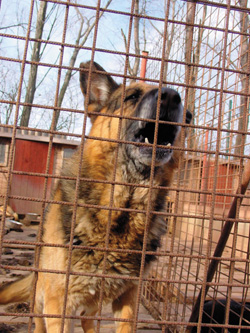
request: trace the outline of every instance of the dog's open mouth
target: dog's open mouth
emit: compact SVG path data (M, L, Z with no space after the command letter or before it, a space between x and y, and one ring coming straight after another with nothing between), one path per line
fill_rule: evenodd
M164 124L160 123L158 127L157 140L157 144L155 156L155 160L156 164L160 164L165 163L171 158L173 152L172 148L176 138L178 131L178 126L169 124ZM155 127L155 122L148 122L143 124L143 125L134 135L134 141L137 142L143 143L146 145L141 145L138 147L142 160L146 164L150 165L153 156L153 148L152 144L154 143Z
M176 126L172 126L167 124L159 124L157 138L157 145L164 146L165 146L167 150L171 148L176 136L177 128ZM151 122L145 124L145 127L141 128L135 135L135 141L138 142L149 144L153 144L154 142L155 128L155 123ZM148 147L146 148L150 148L152 147Z

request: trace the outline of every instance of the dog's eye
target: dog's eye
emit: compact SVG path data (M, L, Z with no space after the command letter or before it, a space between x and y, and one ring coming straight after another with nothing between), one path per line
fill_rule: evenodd
M135 93L129 95L125 97L124 102L130 101L135 102L137 101L140 96L140 92L138 90L137 92L133 92Z

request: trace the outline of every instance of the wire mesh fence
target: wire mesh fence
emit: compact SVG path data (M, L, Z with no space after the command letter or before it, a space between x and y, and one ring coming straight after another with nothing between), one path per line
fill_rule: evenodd
M61 332L68 332L64 325L70 317L74 319L75 331L94 332L85 324L94 318L97 332L115 331L115 326L125 331L176 332L243 332L250 328L249 291L249 190L243 193L239 192L249 158L249 4L248 0L208 1L123 1L61 1L53 0L14 2L15 18L8 2L3 0L0 6L1 84L0 144L1 282L4 284L32 272L34 276L29 301L7 306L0 305L0 331L33 332L35 319L41 319L39 332L46 328L48 332L56 332L48 326L55 319L59 319ZM166 119L161 117L161 107L165 97L157 98L154 117L149 113L139 115L139 107L147 96L145 82L164 95L166 87L177 90L181 97L184 110L190 110L193 120L185 122L185 111L182 118ZM179 145L170 147L174 153L180 154L172 183L156 183L158 147L170 151L161 138L170 133L170 121L176 126L180 126ZM124 178L127 169L121 162L122 147L146 147L149 143L152 148L152 159L148 173L148 181L139 181L136 177ZM63 277L64 288L55 284L62 291L60 312L56 309L40 311L36 302L40 291L39 277L42 272L56 281L58 276ZM123 317L106 304L106 290L114 292L118 281L137 286L132 315ZM90 289L90 305L95 295L96 310L68 312L67 308L72 292L71 281L99 281L98 293ZM207 274L223 229L227 222L231 223L231 231L211 281L207 281ZM100 227L92 231L93 242L84 241L87 230L79 231L82 219L103 221L104 230L98 242L94 240ZM129 228L126 223L140 218L144 221L140 246L128 242ZM147 140L133 140L127 134L133 126L146 124L154 131ZM149 243L152 221L164 220L164 234L158 244ZM120 86L120 95L106 104L106 115L98 113L105 104L103 100L110 95L103 76L113 88ZM68 229L63 237L60 229L52 228L48 237L46 228L48 217L62 220ZM86 270L76 269L74 264L87 253L94 256ZM65 266L54 266L54 252L67 256ZM165 204L164 210L158 208L154 201L155 191L160 193ZM139 262L137 272L125 269L135 256ZM54 191L61 186L73 189L67 197ZM141 62L147 60L146 77L139 77ZM122 275L117 257L127 259ZM40 265L48 252L52 263L46 266ZM234 197L237 197L234 215L229 215ZM189 321L196 304L199 309L194 320ZM82 85L83 97L80 89L79 76L88 79ZM113 219L127 225L114 228ZM95 154L96 146L102 147L104 154ZM113 150L112 161L102 159ZM79 157L68 167L76 151ZM100 131L108 121L110 130ZM129 95L130 84L138 84ZM92 172L84 173L92 162ZM107 72L96 66L94 61L100 64ZM89 67L78 66L89 61ZM147 196L142 199L141 194L145 189ZM116 290L122 304L124 298ZM98 198L92 197L93 187ZM124 243L116 241L122 235ZM105 179L103 169L110 175ZM94 156L91 163L86 156ZM137 100L127 107L131 99ZM154 255L149 269L147 265ZM92 271L91 265L99 268ZM114 301L113 308L119 307Z

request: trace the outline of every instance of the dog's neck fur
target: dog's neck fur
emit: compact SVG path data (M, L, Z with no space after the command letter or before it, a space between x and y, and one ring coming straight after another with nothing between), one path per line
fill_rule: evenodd
M147 212L149 201L149 191L150 193L150 210L155 211L163 211L165 204L166 190L162 189L149 189L150 173L150 168L142 173L138 172L135 165L132 160L127 160L124 156L122 149L119 148L117 168L115 165L115 150L107 152L109 158L106 157L107 164L98 161L99 151L91 152L96 154L95 158L90 159L96 161L95 166L91 165L89 157L90 151L86 150L84 155L83 166L81 177L104 181L103 183L97 182L82 182L80 186L79 199L79 203L88 204L96 203L101 206L109 207L112 200L112 208L116 208L126 209L120 211L96 208L78 208L77 213L79 217L78 221L88 220L91 221L91 228L100 230L98 232L103 234L103 240L104 242L106 232L107 224L110 223L110 242L112 247L113 237L116 241L115 247L128 247L138 243L137 249L140 250L142 245L146 219L146 213L139 213L139 211ZM159 245L160 236L166 231L166 222L159 216L150 214L149 227L149 232L147 244L147 249L155 251ZM153 186L167 186L165 174L167 172L171 174L174 168L160 167L162 168L155 168ZM93 239L87 239L85 230L84 223L79 222L74 232L84 245L97 246L93 230ZM65 216L64 223L64 227L69 228L70 226L71 216ZM129 240L129 244L126 238L128 227L130 231L129 234L134 236ZM127 209L138 210L138 213L131 213L125 210ZM75 182L71 182L67 181L68 186L75 187ZM105 182L113 181L117 182L116 186ZM95 170L94 175L90 174L94 166ZM114 167L116 170L116 177L114 178ZM72 198L64 198L68 201L72 201ZM76 158L75 166L79 164ZM136 224L133 222L136 214ZM173 178L168 174L167 179ZM99 179L95 179L98 174ZM129 185L121 185L127 183Z

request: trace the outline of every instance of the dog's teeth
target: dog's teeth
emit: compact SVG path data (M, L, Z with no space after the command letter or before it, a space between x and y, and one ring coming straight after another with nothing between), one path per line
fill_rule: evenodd
M149 141L147 137L146 136L145 139L145 143L147 143L148 145Z
M165 146L168 148L172 147L171 146L171 143L169 143Z

